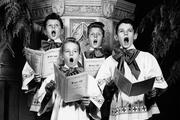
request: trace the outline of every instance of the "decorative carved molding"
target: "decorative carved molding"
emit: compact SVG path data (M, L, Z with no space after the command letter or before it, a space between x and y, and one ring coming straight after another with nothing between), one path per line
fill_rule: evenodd
M81 46L83 52L84 51L87 49L88 49L89 46L87 45L89 45L87 39L87 26L92 22L97 21L94 19L70 19L70 29L71 35L69 36L72 36L76 38L76 40L78 40Z
M101 6L101 1L103 0L65 0L65 4L68 5L84 5L87 6L85 5L96 6Z
M136 5L125 1L126 0L31 0L31 8L33 19L36 23L41 23L47 15L53 12L57 13L61 16L62 16L65 27L65 35L72 36L76 38L79 41L83 51L88 48L87 47L87 35L86 37L87 31L87 26L92 22L96 21L100 21L104 23L106 27L105 28L105 44L108 46L112 47L113 43L113 35L114 21L124 18L128 17L130 18L134 18L134 16L133 16Z
M112 13L114 12L114 5L115 7L114 3L110 2L106 0L107 1L103 1L102 4L102 10L104 17L108 18L112 17Z
M130 13L126 11L124 11L120 9L121 10L114 10L117 12L113 12L113 15L112 15L114 19L118 19L119 20L125 18L129 18L134 19L134 14Z
M51 6L52 6L50 2L49 1L49 0L44 1L40 0L38 1L33 1L30 10L31 8L32 16L33 20L38 21L45 18L48 14L52 12L52 10Z
M64 16L102 16L101 0L65 0L65 12Z
M124 11L126 11L132 14L133 13L134 13L136 6L136 4L128 2L124 0L117 0L117 2L115 6L116 9L120 9Z
M54 0L54 2L52 2L52 11L60 15L61 16L62 16L64 12L65 6L64 0Z
M70 5L65 7L65 12L64 16L86 16L84 17L89 16L102 16L102 11L101 13L102 9L101 11L101 6L93 6L85 5L87 6L78 5L76 6Z
M132 3L127 2L123 0L103 0L102 3L102 10L104 17L108 18L119 19L126 17L134 18L133 17L133 16L136 5Z
M124 1L125 0L119 0L116 5L114 9L113 16L114 19L118 19L129 18L134 19L134 13L136 5L132 3Z
M132 3L127 2L123 0L43 0L38 0L36 1L34 0L30 2L32 3L31 7L33 18L33 19L37 20L38 19L42 19L50 13L52 12L56 12L57 13L61 16L78 16L93 17L91 16L98 17L103 17L108 18L119 19L123 17L132 17L133 16L136 5Z
M70 18L70 26L71 36L75 37L78 41L81 37L83 33L84 34L86 38L87 36L86 37L87 31L87 27L91 22L95 22L97 20L93 19L76 19L72 18L71 20ZM79 33L80 31L81 33L82 34Z

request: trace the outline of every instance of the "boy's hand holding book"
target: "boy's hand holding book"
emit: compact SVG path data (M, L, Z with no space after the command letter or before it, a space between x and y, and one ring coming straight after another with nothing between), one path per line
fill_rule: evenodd
M146 93L145 93L148 99L153 98L157 96L159 92L159 89L158 88L154 88L154 89Z
M41 78L39 74L35 74L33 80L28 83L28 87L29 89L24 93L36 93L37 89L39 89L41 85Z
M52 95L52 93L56 87L55 81L51 80L45 87L46 92L47 94Z
M41 76L38 74L34 74L34 78L35 82L41 82Z
M81 104L86 107L87 106L89 106L90 102L90 97L86 96L85 96L81 98Z

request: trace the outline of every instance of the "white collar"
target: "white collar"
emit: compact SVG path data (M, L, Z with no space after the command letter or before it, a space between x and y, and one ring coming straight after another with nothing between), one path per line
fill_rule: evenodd
M92 51L96 48L90 47L89 50ZM97 48L101 48L103 47L99 47Z
M68 69L71 68L65 64L64 67ZM78 67L78 65L76 65L72 68Z
M61 43L62 43L62 40L59 38L58 38L54 40L54 42ZM50 39L47 40L50 41Z
M128 49L127 47L127 50L132 49L136 49L133 43ZM121 45L120 48L123 48Z

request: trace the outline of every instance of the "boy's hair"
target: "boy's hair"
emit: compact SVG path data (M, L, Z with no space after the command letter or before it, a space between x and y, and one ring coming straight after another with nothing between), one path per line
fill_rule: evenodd
M81 50L80 43L77 41L76 40L74 37L68 37L63 41L62 46L62 53L63 53L65 45L65 44L70 42L78 45L79 51L80 54Z
M90 29L93 28L100 28L102 32L104 38L104 32L105 34L104 28L103 30L104 24L101 22L94 22L90 24L87 28L87 35L89 36Z
M121 20L117 23L115 30L115 33L118 34L118 30L119 26L123 23L132 25L132 26L135 32L136 30L136 25L134 21L132 19L128 18L125 18Z
M61 23L60 24L62 30L64 26L61 18L58 14L54 13L52 13L47 16L46 17L43 23L43 27L46 28L47 21L51 19L56 20L57 20Z

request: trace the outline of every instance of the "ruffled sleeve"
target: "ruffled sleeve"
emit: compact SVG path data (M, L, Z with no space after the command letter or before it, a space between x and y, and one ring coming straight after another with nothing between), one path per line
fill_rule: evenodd
M89 115L96 119L101 117L100 114L100 109L104 101L104 98L98 86L97 82L92 76L88 75L88 94L90 97L91 102L96 106L96 109L92 111L91 110L89 114L91 114Z
M114 70L117 65L117 62L111 57L113 56L111 56L107 58L101 66L98 71L97 76L96 74L96 79L98 82L98 86L100 87L101 91L103 91L106 84L110 83L113 78L114 74Z
M147 62L146 67L145 69L147 78L144 79L147 79L153 77L155 77L156 78L153 86L155 88L165 89L169 86L168 85L163 76L162 71L158 63L158 62L154 56L149 53L150 54L145 54L147 55L146 64Z
M22 88L20 89L24 90L28 90L29 88L28 87L28 83L29 83L33 80L35 72L33 70L28 63L29 62L26 62L22 71L22 81L23 79L22 84Z

